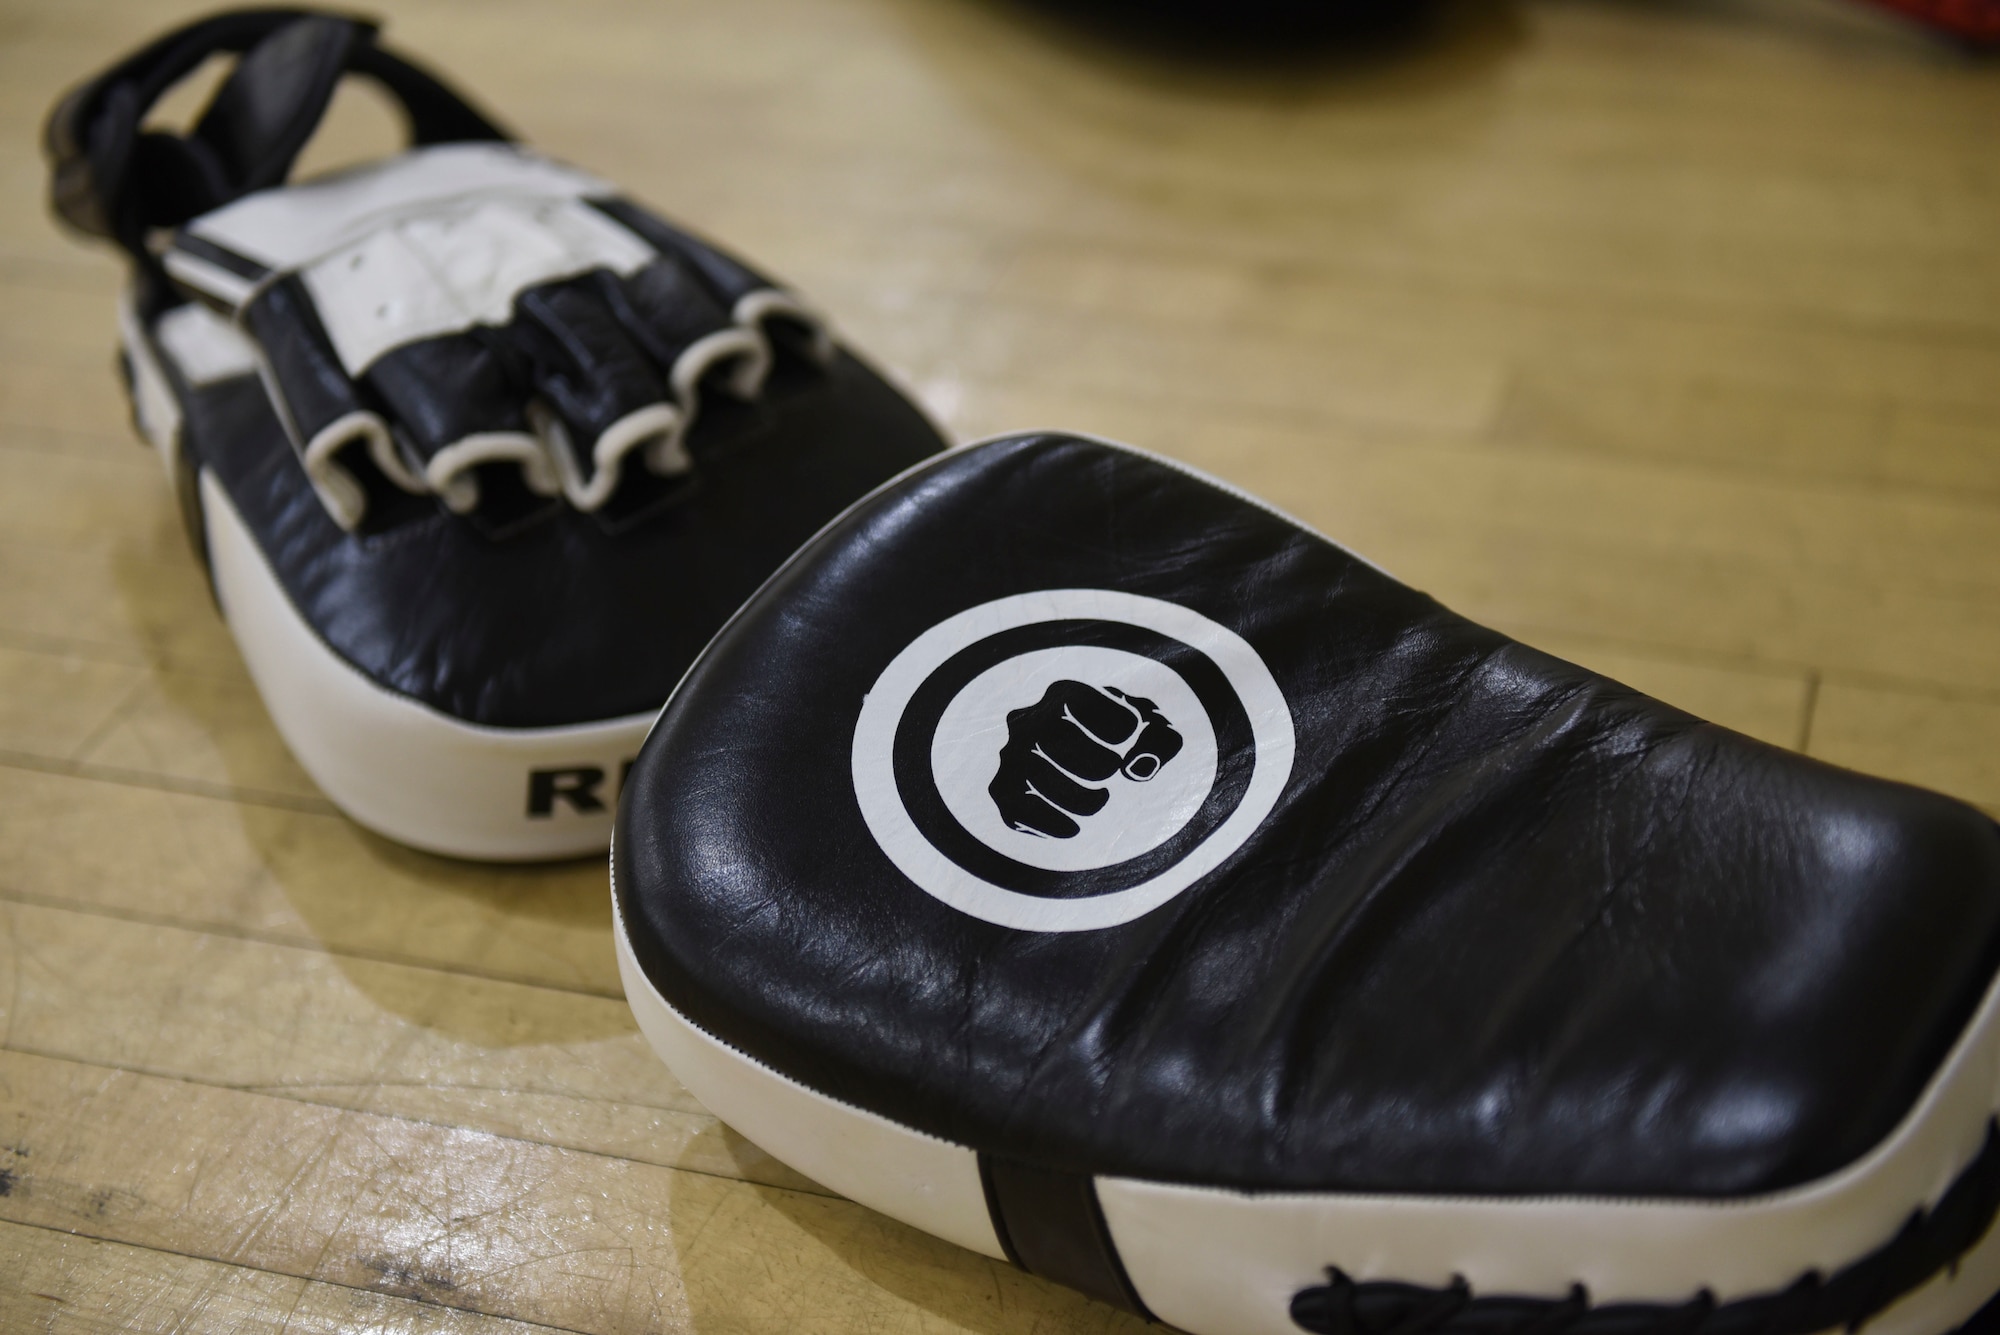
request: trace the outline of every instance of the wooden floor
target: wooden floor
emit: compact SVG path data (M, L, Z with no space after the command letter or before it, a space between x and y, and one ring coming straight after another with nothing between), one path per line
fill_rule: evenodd
M451 72L541 145L612 176L801 285L965 437L1038 424L1086 428L1175 454L1261 493L1461 610L1761 738L2000 807L2000 65L1974 65L1826 0L1560 0L1466 4L1420 49L1251 70L1121 51L998 0L444 0L390 5L392 35ZM1106 1309L883 1220L796 1177L706 1115L643 1048L619 992L602 864L492 870L411 854L361 832L328 807L273 735L186 548L156 463L134 443L110 365L117 264L54 233L34 134L56 91L190 7L133 0L0 0L0 1144L0 1330L942 1332L1008 1335L1135 1328ZM386 131L379 105L348 97L320 162L360 153Z

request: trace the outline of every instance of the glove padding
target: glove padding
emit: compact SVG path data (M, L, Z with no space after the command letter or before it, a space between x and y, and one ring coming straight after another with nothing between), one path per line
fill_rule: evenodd
M231 317L252 342L267 389L327 510L344 529L362 523L377 478L413 493L431 492L461 514L481 506L483 482L520 480L528 492L592 511L604 506L635 466L666 478L692 467L683 442L708 386L753 398L772 366L775 343L824 363L834 352L823 320L768 280L618 196L608 183L505 143L443 144L301 186L262 191L192 220L177 232L162 261L175 282Z

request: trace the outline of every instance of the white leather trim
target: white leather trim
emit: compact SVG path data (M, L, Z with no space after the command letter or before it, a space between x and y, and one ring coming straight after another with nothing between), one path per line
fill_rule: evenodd
M530 287L602 268L624 277L656 259L655 249L605 215L575 200L494 198L438 206L441 211L391 220L299 270L330 342L348 373L359 379L380 356L405 344L482 325L501 326L511 320L517 294Z
M613 885L614 936L625 993L641 1031L678 1080L710 1111L768 1153L825 1186L886 1215L986 1256L1006 1259L990 1219L975 1151L928 1135L814 1091L712 1037L681 1016L653 986L633 956Z
M354 410L330 422L303 445L302 461L310 482L332 518L344 530L353 530L365 513L367 496L360 484L337 457L350 443L364 441L368 453L380 465L395 459L396 468L384 470L401 485L408 487L407 474L394 454L394 443L387 425L377 413Z
M610 498L621 479L625 456L636 449L642 450L641 460L660 475L682 474L692 469L692 460L680 442L685 423L681 411L668 403L653 403L620 417L599 436L592 450L593 473L587 482L583 477L566 429L551 415L543 428L558 438L554 454L560 464L562 490L576 510L592 512Z
M792 293L772 288L766 288L748 293L738 300L732 312L732 319L738 324L761 328L766 320L773 318L789 319L804 325L810 332L808 354L822 366L830 363L836 352L836 341L827 318L803 299Z
M652 712L567 727L513 729L484 727L452 718L375 684L326 645L295 610L222 488L204 469L200 485L216 595L266 707L292 752L330 800L360 824L401 843L442 854L492 860L537 860L601 852L609 846L618 778L655 718ZM587 766L604 770L603 812L579 813L559 802L546 818L526 814L530 770Z
M1293 1292L1323 1280L1325 1266L1336 1265L1355 1278L1443 1286L1461 1274L1477 1293L1559 1297L1576 1281L1588 1286L1593 1302L1686 1302L1705 1287L1721 1302L1784 1288L1810 1269L1829 1275L1890 1241L1916 1207L1933 1205L1980 1149L2000 1093L2000 984L1995 985L1935 1078L1897 1129L1870 1153L1835 1174L1783 1193L1725 1201L1584 1198L1454 1198L1349 1194L1252 1194L1110 1177L1097 1179L1099 1200L1126 1271L1146 1305L1162 1320L1195 1331L1297 1332L1284 1314ZM1961 1282L1926 1286L1952 1296L1936 1310L1959 1313L1953 1320L1867 1328L1917 1332L1946 1331L2000 1287L2000 1228L1994 1230L1960 1268Z
M480 494L477 477L466 471L480 465L501 462L518 463L526 486L537 495L555 496L562 488L544 441L535 434L512 432L491 432L468 435L438 451L427 463L423 481L456 513L467 513L477 506Z
M161 256L163 266L171 276L189 288L214 298L232 309L240 309L257 290L256 282L180 250L170 248Z
M135 418L143 435L157 449L171 487L177 485L176 473L182 413L149 339L141 326L130 291L120 293L117 303L117 323L132 379L131 389Z
M380 227L400 214L428 209L461 198L507 195L543 199L610 195L617 192L608 182L511 144L469 143L431 146L294 185L283 185L256 192L192 221L186 231L273 269L294 269ZM169 251L168 267L175 270L176 253Z
M229 321L200 302L190 302L166 311L155 324L154 335L162 351L173 360L185 381L196 388L257 372L256 352L246 337Z
M723 383L732 395L748 401L759 394L773 364L773 353L763 334L755 327L738 324L718 329L700 338L681 352L670 370L670 385L691 422L698 407L700 382L718 363L735 362Z

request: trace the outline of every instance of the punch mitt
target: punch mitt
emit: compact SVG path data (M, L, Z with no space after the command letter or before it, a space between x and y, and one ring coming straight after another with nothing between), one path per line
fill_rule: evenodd
M56 213L76 230L120 244L134 273L121 313L122 358L140 429L163 455L220 605L274 721L309 774L354 819L396 840L449 854L511 860L603 850L623 770L673 683L728 614L799 544L855 497L943 444L918 410L836 341L826 322L796 295L584 172L525 150L435 77L380 46L370 23L298 9L226 12L172 32L66 96L47 125ZM380 84L406 116L414 147L380 162L290 185L286 180L340 80L352 73ZM146 110L171 86L217 52L240 58L185 136L146 128Z
M612 855L618 943L627 996L647 1037L692 1094L748 1138L822 1184L931 1233L1197 1335L1806 1335L1826 1331L1937 1335L1960 1326L1999 1288L2000 828L1970 806L1762 745L1474 624L1268 507L1159 458L1089 439L1031 434L947 454L878 491L818 535L719 633L664 709L629 782Z

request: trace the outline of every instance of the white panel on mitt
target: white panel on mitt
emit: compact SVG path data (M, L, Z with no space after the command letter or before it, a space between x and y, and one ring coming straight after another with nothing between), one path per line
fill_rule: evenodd
M199 387L257 371L256 352L247 338L227 319L198 302L190 302L166 312L154 325L154 335L161 348L172 358L181 375L191 386Z
M511 318L514 299L524 288L602 267L624 276L650 262L658 252L612 220L577 200L483 200L448 212L398 220L306 267L301 274L336 352L350 375L360 376L375 359L397 346L481 324L502 325Z
M176 481L180 430L182 419L181 409L154 354L153 344L143 329L132 292L121 293L116 307L121 342L132 378L131 391L136 421L147 440L155 447L171 484Z
M476 143L421 147L390 159L301 183L256 192L194 221L187 231L275 270L297 268L380 227L393 217L460 199L509 196L542 199L613 195L616 188L598 178L510 144Z

